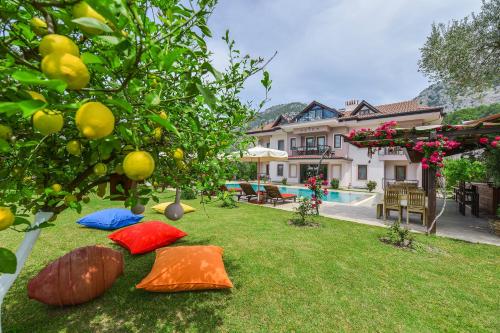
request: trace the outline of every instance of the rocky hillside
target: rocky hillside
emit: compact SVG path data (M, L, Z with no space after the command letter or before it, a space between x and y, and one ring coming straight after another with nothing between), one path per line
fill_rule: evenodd
M299 102L291 102L293 103L282 104L276 105L269 108L258 114L256 119L250 123L250 128L253 128L269 122L276 119L280 115L295 114L303 110L307 104Z
M445 106L445 112L448 112L460 109L475 107L481 105L488 105L500 102L500 86L496 86L496 87L480 94L475 94L468 96L456 96L453 100L450 96L442 84L432 84L421 92L416 98L420 102L425 105L432 106Z

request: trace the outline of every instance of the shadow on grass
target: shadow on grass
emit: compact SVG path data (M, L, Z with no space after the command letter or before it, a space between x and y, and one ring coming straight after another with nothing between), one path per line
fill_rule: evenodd
M146 332L187 331L210 332L217 331L223 324L222 314L232 298L232 292L228 290L221 290L169 293L156 293L135 289L135 285L141 281L150 271L155 259L154 252L142 255L133 256L120 247L107 245L124 253L125 272L104 295L85 304L60 308L45 305L33 300L28 299L26 287L28 280L37 274L39 270L31 269L25 270L7 297L3 314L3 328L5 332L58 332L62 331L73 332ZM225 256L224 261L226 270L230 276L238 276L239 265ZM210 241L203 239L195 241L179 241L174 245L206 245ZM238 281L232 282L238 287Z

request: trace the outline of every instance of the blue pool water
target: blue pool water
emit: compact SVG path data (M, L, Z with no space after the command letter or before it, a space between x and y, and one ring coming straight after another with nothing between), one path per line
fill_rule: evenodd
M369 197L369 195L354 193L344 192L340 192L332 190L328 190L328 195L324 199L324 201L333 202L344 203L348 203L365 199ZM312 191L306 188L297 188L285 186L279 186L280 193L284 193L295 194L299 197L311 198ZM240 188L239 184L225 184L229 188ZM257 191L257 184L252 184L252 187ZM263 192L265 187L261 184L260 188Z

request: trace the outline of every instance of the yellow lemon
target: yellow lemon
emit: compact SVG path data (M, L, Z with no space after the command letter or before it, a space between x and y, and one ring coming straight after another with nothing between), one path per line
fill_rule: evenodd
M78 47L72 40L65 36L56 34L48 34L43 37L40 43L39 48L39 52L43 58L44 57L52 53L64 54L67 53L77 57L79 56L79 51Z
M163 132L163 129L160 127L156 127L154 130L154 134L153 132L154 137L157 141L161 140Z
M62 186L60 184L56 183L51 186L51 187L53 191L57 193L61 191L62 191Z
M37 17L33 17L30 21L30 23L34 32L39 36L41 36L46 35L48 31L46 22L44 20Z
M42 101L46 103L48 103L47 102L44 96L37 92L33 91L25 91L33 98L31 99L38 100Z
M161 111L159 115L160 117L161 118L166 120L168 117L166 113L167 112Z
M178 148L174 151L173 158L178 161L183 160L184 157L184 153L182 149L180 148Z
M13 133L11 128L9 126L0 124L0 139L9 140L12 136Z
M93 168L94 173L98 176L104 176L107 172L107 166L105 164L101 163L97 163Z
M151 155L147 152L143 151L136 151L128 154L125 158L123 162L123 168L125 173L129 179L138 181L143 180L149 177L153 172L155 168L155 162Z
M10 208L6 207L0 207L0 231L6 229L12 225L13 225L14 221L15 221L15 217Z
M89 102L82 105L78 110L75 117L75 121L76 125L80 131L86 138L93 139L99 139L107 136L113 132L115 120L114 116L110 109L100 102Z
M62 115L53 111L47 110L39 110L34 114L32 119L34 128L38 130L42 135L48 135L59 132L62 128L64 123Z
M81 154L81 143L77 140L73 140L69 142L68 142L66 146L66 150L72 155L76 156L80 156Z
M115 168L115 173L119 174L117 175L122 175L124 174L123 165L120 163L116 165Z
M68 53L63 54L59 53L51 53L43 58L41 65L42 72L51 79L59 79L65 81L67 84L69 89L75 90L79 90L87 86L90 79L90 75L86 66L80 58Z
M84 1L82 1L73 6L72 13L74 18L88 17L93 18L103 23L106 23L106 19L96 11ZM82 30L90 34L98 34L102 32L102 30L95 28L80 26Z

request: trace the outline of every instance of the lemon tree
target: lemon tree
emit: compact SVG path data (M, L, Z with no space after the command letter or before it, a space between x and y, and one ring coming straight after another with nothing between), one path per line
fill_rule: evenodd
M251 140L245 135L246 125L254 116L256 111L238 97L246 80L261 71L265 97L272 83L264 69L267 62L241 53L227 32L222 38L227 43L229 59L225 68L215 68L206 40L213 36L207 25L207 18L215 9L216 0L191 1L187 7L184 1L64 0L35 0L31 1L3 0L0 9L0 160L0 197L1 227L24 231L34 230L29 216L37 212L50 212L56 215L68 208L78 211L96 195L109 199L105 184L117 174L135 181L124 204L130 208L156 198L151 184L164 184L176 188L196 188L201 191L211 191L231 172L230 152L243 148ZM11 249L0 249L2 259L12 255ZM13 266L0 264L0 271L13 272Z

